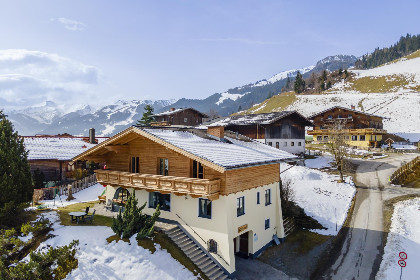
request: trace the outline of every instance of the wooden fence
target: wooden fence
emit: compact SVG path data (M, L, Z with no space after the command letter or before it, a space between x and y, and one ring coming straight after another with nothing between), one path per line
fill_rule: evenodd
M33 199L34 203L40 200L49 200L54 199L55 194L62 195L67 195L70 187L72 191L72 194L76 193L93 185L96 184L96 174L92 174L79 180L74 181L68 184L57 185L57 186L46 188L39 189L35 189L34 192Z
M420 156L417 156L416 158L409 162L405 164L398 169L392 174L390 178L390 182L393 184L401 184L413 170L414 168L415 167L420 164Z

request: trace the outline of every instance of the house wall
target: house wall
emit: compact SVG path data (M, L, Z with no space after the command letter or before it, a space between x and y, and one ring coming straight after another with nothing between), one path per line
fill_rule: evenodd
M371 147L371 143L376 141L378 144L382 139L383 135L379 134L353 134L347 136L348 141L347 142L349 146L356 147L366 148ZM329 142L323 137L328 136L325 134L314 134L313 137L313 143L316 144L321 144ZM365 136L365 140L362 141L360 136ZM355 136L357 140L354 141L352 140ZM319 139L320 136L322 140Z
M168 121L173 125L178 125L195 126L202 123L203 119L201 114L194 110L188 109L187 109L172 114L160 116L156 116L155 119L159 122L164 121Z
M33 172L37 169L38 169L43 172L47 181L52 180L61 180L60 173L63 177L64 172L60 172L60 163L58 160L54 159L52 160L29 160L31 172L33 175ZM67 162L61 165L67 166Z
M279 191L279 182L270 184L246 190L233 194L221 196L216 200L212 201L212 215L211 219L199 217L199 199L188 196L178 196L171 194L171 211L161 211L160 217L178 222L199 243L205 248L207 248L206 242L210 239L216 240L218 247L218 255L212 253L212 255L230 273L235 272L234 238L245 232L251 232L249 242L249 253L254 254L272 241L273 235L277 235L280 238L284 238L284 233ZM149 192L142 190L136 190L135 193L140 205L147 203L144 213L152 215L155 209L148 207L149 203ZM245 196L245 214L237 218L237 197ZM271 205L265 205L264 194L266 189L271 189ZM109 185L106 192L107 198L112 198L118 187ZM270 219L270 228L265 229L265 219ZM238 228L247 224L247 229L238 233ZM260 204L257 204L257 192L260 192ZM134 189L128 189L132 194Z
M355 129L362 128L374 128L383 129L382 118L375 116L366 115L361 112L356 112L339 108L334 108L314 117L313 120L314 125L314 129L321 129L326 128L329 122L329 115L334 119L341 118L339 119L347 120L347 128ZM348 115L351 115L352 117L348 119Z
M277 147L277 142L278 144L279 149L293 154L299 154L304 153L305 149L305 139L299 139L264 139L260 142L264 143L273 147ZM300 147L299 145L300 142Z

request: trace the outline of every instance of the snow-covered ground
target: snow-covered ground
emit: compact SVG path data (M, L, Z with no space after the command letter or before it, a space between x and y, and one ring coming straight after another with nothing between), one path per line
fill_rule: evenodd
M165 250L156 245L156 250L153 254L148 250L138 246L134 236L130 239L130 243L113 241L109 244L105 239L114 234L111 228L103 226L64 226L59 224L59 218L55 210L44 214L53 224L53 230L54 237L42 243L38 249L45 250L49 246L61 246L69 244L74 239L79 240L79 249L76 254L78 261L78 267L68 275L66 279L74 279L81 280L88 279L92 280L113 279L176 279L198 279L193 274L177 261Z
M376 279L380 280L391 279L400 279L401 268L398 264L399 256L399 252L403 251L407 253L406 266L403 270L402 279L419 279L420 249L420 198L418 198L400 202L395 205L390 232L389 232L379 272L378 273Z
M347 213L356 190L351 177L347 177L345 183L337 183L338 176L328 174L317 170L299 166L295 166L286 171L285 170L291 166L287 164L281 164L281 171L285 172L281 174L282 181L291 180L293 190L295 191L296 203L305 210L305 213L315 219L328 230L314 230L314 232L325 235L336 235L341 228L347 216Z
M97 184L73 194L74 200L68 201L66 200L68 196L64 195L60 197L57 196L54 203L54 200L40 200L39 203L41 203L47 206L47 208L56 209L54 208L63 207L73 204L78 203L91 201L98 200L98 196L102 194L102 193L105 189L101 184L97 183Z
M331 167L331 162L332 164L333 160L332 156L328 155L325 155L321 156L317 156L316 158L312 159L305 159L305 166L309 168L324 168Z

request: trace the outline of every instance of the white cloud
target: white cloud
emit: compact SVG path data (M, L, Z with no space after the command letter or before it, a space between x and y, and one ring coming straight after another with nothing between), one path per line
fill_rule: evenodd
M98 90L101 80L101 74L99 69L58 55L37 51L32 51L21 49L11 49L7 50L0 50L0 107L12 107L29 106L41 103L50 100L60 104L67 103L85 103L89 101L98 100Z
M81 31L85 29L86 28L86 24L83 23L78 21L69 19L62 17L60 18L51 18L50 21L56 21L62 24L67 29L73 31Z

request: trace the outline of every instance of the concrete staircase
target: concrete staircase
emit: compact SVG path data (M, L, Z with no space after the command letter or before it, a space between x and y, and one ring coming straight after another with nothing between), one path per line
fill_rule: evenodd
M179 226L176 226L171 229L165 230L165 232L186 255L210 280L221 280L228 279L228 277L215 261L214 261L188 236L181 230Z

